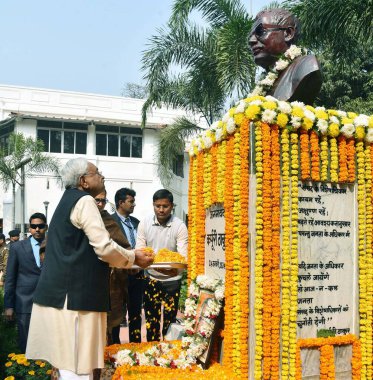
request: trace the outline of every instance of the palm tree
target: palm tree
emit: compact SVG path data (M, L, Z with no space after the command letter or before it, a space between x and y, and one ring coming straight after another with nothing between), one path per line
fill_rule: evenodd
M372 22L373 16L373 0L346 0L342 1L328 0L285 0L284 5L297 15L301 21L303 38L306 45L312 48L317 49L331 48L335 58L340 58L347 62L359 53L355 50L364 46L368 47L372 44L373 34Z
M144 53L142 61L149 94L143 108L143 126L145 125L147 112L154 106L166 105L170 107L181 108L203 118L208 125L219 119L228 102L247 95L254 84L255 66L248 48L247 38L251 25L251 20L241 2L237 0L175 0L171 16L167 26L158 30L158 34L151 37L149 47ZM159 173L164 182L168 182L172 176L170 169L177 156L184 153L184 140L200 129L197 124L200 120L184 117L175 121L175 123L163 129L161 133L161 141L158 152ZM202 28L190 20L192 11L199 11L205 24Z
M44 148L42 140L35 140L30 137L26 137L21 133L10 133L7 146L0 147L0 180L3 184L4 190L8 190L9 186L12 186L13 203L12 204L12 226L15 227L15 201L16 185L20 186L23 191L25 177L29 177L33 173L52 172L58 175L59 169L59 162L56 158L48 156L43 152ZM23 228L23 223L20 224Z

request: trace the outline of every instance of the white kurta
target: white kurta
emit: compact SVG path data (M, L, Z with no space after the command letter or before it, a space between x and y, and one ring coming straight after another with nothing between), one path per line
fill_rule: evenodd
M104 368L104 349L106 341L106 312L75 311L66 309L67 300L65 306L61 309L34 304L32 312L26 352L26 357L30 359L42 359L47 361L57 368L68 370L80 375L89 374L95 368ZM134 252L124 249L112 240L106 230L94 200L91 196L84 196L77 202L70 215L70 220L74 226L84 231L99 258L112 266L126 268L131 267L134 261Z

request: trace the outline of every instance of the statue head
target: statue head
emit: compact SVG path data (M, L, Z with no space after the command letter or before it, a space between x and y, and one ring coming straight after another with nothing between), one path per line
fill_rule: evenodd
M262 11L256 16L252 29L249 36L249 44L254 57L255 63L267 70L276 62L279 56L287 50L290 46L296 42L300 34L300 27L298 19L291 13L285 9L281 8L275 8Z

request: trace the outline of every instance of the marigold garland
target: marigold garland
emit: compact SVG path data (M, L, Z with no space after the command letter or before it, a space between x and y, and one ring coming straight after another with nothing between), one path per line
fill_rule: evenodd
M272 275L271 275L273 255L272 254L272 202L271 179L271 145L270 126L265 123L261 123L262 133L263 157L263 183L262 187L263 191L263 318L263 379L271 379L271 373L272 341L271 337L272 323Z
M358 221L359 225L358 234L358 244L359 266L360 273L359 274L359 302L360 324L360 337L362 353L362 361L363 365L361 371L362 379L367 379L367 354L368 356L367 347L367 303L368 299L367 294L367 284L366 282L367 270L365 238L366 230L366 223L365 216L366 218L365 187L365 166L364 141L358 141L356 145L357 159L357 166L358 174L357 178L358 186L357 192L358 204Z
M281 220L282 224L282 245L281 249L282 259L281 258L282 266L281 288L282 298L281 311L282 317L281 321L282 337L282 343L281 378L289 378L290 370L290 363L289 348L290 340L289 335L290 313L290 268L291 262L290 257L290 204L290 159L289 150L290 146L289 133L288 129L283 129L281 133L281 148L282 170L282 216Z
M291 202L291 220L290 227L291 225L290 262L290 311L289 334L289 358L290 376L293 376L295 371L297 328L296 322L297 318L298 276L298 188L299 166L298 139L298 134L293 132L290 136L291 156L291 186L290 190Z
M234 280L233 276L234 248L233 244L235 239L234 232L234 217L233 212L227 212L225 215L225 252L226 258L225 267L226 271L225 282L226 283L225 292L225 330L223 358L223 364L228 367L234 369L234 343L233 339L234 321L234 313L232 312L234 304L233 295ZM233 136L230 136L227 142L226 153L226 167L225 190L225 200L224 204L225 210L233 210L234 204L233 185L234 151L235 141Z
M347 157L348 177L348 182L352 183L355 182L356 178L356 166L355 162L356 158L355 143L355 139L351 138L347 140Z
M197 199L197 157L191 157L190 167L189 182L189 193L188 197L189 209L189 215L188 228L189 232L188 251L188 269L187 273L188 279L188 283L190 283L191 279L197 277L197 222L198 218L197 211L197 202L193 201Z
M241 125L240 163L241 164L240 175L240 205L241 211L239 223L239 228L238 232L240 236L240 257L239 261L240 269L239 291L241 304L240 306L238 316L240 316L240 334L239 349L241 353L240 373L242 377L247 375L249 370L248 340L249 332L249 285L250 281L248 245L249 215L249 153L250 129L249 120L245 119Z
M281 374L282 378L293 378L299 374L298 355L296 340L298 253L298 177L300 168L301 179L336 183L356 181L356 156L358 164L359 264L360 275L359 280L360 289L359 302L361 342L364 367L361 372L363 379L372 375L372 349L373 245L372 230L373 226L372 207L373 199L372 176L372 163L367 163L368 159L373 161L373 117L354 114L303 105L297 101L287 105L271 97L252 96L241 101L225 115L223 119L192 143L190 151L192 157L203 157L190 187L190 194L196 177L198 184L193 188L195 196L203 196L203 209L217 202L224 204L226 228L226 290L226 324L224 334L224 364L231 367L240 376L248 373L246 361L248 325L245 316L249 303L247 290L248 282L242 282L243 277L248 279L248 266L242 266L247 258L247 234L248 218L245 214L248 209L243 196L248 194L248 172L241 163L249 164L243 151L248 152L248 139L244 130L248 125L248 118L255 122L256 213L255 226L255 297L254 310L255 338L254 379L279 378L279 316L281 312L281 341L282 345ZM334 360L324 360L333 354L326 345L323 350L322 378L332 378ZM204 223L193 222L191 227L197 231L197 240L204 234ZM204 210L195 207L192 211L194 219L200 218ZM280 198L281 202L281 271L279 266L280 246ZM198 258L193 265L198 266L197 275L205 265ZM282 160L282 188L279 179L280 168L279 161L280 155ZM356 361L359 344L355 343L354 353ZM281 151L278 145L279 129L281 129ZM279 303L280 275L281 279L281 309ZM195 251L201 247L194 241ZM241 310L242 305L247 305L246 310ZM197 256L204 254L201 248ZM292 147L287 153L286 145ZM367 144L364 151L364 139Z
M317 134L315 131L311 131L310 134L310 139L311 167L311 179L314 181L320 181L320 150L319 139Z
M256 224L255 228L256 232L255 242L256 240L255 269L255 295L254 314L255 336L255 350L254 373L254 379L259 380L262 378L262 366L263 344L263 258L264 254L263 249L263 170L263 138L260 123L255 123L255 157L256 179Z
M271 308L272 313L271 330L271 378L278 378L279 376L280 339L280 321L281 317L280 296L281 277L280 266L280 244L281 246L280 237L281 224L280 205L281 184L280 181L280 155L279 132L279 127L276 125L271 125L271 159L272 163L271 168L271 179L272 195L271 199L272 203L272 256L271 279L272 307Z
M327 181L328 179L329 161L328 140L327 136L321 136L320 146L321 152L320 151L321 169L321 176L320 174L321 181Z
M310 179L310 173L311 175L310 166L310 155L309 142L309 138L308 131L304 129L300 129L300 140L301 162L301 176L302 180L306 180Z
M218 145L214 144L211 149L211 203L213 204L218 203L218 192L217 185L219 176L218 175Z
M339 165L338 163L339 169L339 182L347 182L348 180L347 153L347 146L346 137L342 135L338 137L338 151Z
M330 139L329 137L330 151L330 178L331 182L336 183L338 182L338 149L337 140L335 137L331 137Z

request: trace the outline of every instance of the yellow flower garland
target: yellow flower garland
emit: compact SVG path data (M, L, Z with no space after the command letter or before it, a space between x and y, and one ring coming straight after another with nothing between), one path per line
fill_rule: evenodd
M341 111L316 109L299 105L291 105L291 111L279 111L277 100L256 96L245 100L230 110L222 121L204 135L204 139L211 139L212 144L207 144L202 138L191 144L191 156L196 158L197 164L191 161L191 183L189 191L194 197L203 196L203 204L198 207L198 202L190 202L190 231L196 231L196 238L192 240L190 270L199 275L204 268L204 261L199 257L204 255L204 221L204 210L217 202L224 204L226 221L226 322L224 336L224 365L230 367L241 377L248 373L247 355L248 275L247 244L248 222L244 194L248 195L248 178L243 180L243 173L248 173L247 158L243 152L248 152L248 145L243 150L243 144L249 141L244 129L248 126L248 118L255 121L256 208L255 245L255 298L254 309L255 339L254 379L278 378L279 366L279 316L281 312L281 340L282 344L281 373L282 378L294 378L299 371L296 338L298 254L298 175L301 168L301 178L339 183L355 181L355 157L357 161L359 232L359 300L361 343L363 361L362 378L370 378L372 374L372 352L373 246L372 230L373 226L372 205L373 200L372 171L373 158L372 139L373 118L349 113L346 118ZM324 365L322 369L322 378L331 377L333 362L329 346L323 349ZM260 122L264 110L271 110L279 127ZM279 238L280 194L281 189L281 264L281 273L279 269L280 242ZM279 185L279 155L282 159L282 189ZM301 119L298 126L292 125L291 115ZM276 145L279 140L277 129L281 128L281 151ZM279 295L280 275L281 279L281 309ZM354 138L349 135L351 128L355 128ZM355 343L354 357L359 343Z
M254 379L259 380L262 378L262 366L263 344L263 258L264 254L263 249L263 170L263 139L261 127L259 123L255 123L255 156L256 178L256 239L255 270L255 301L254 308L255 340L255 351L254 374Z

